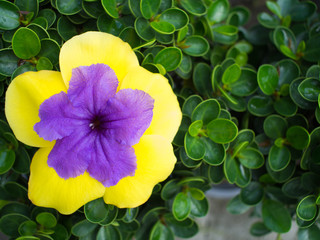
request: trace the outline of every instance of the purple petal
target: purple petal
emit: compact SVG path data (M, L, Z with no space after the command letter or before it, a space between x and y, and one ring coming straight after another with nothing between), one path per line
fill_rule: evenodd
M131 146L138 143L140 138L149 126L151 122L153 114L154 100L151 96L144 92L140 90L127 89L123 89L116 93L115 97L109 99L104 110L102 111L104 124L103 123L103 128L105 128L108 136L112 139L114 139L121 143L131 145Z
M94 143L94 152L92 160L87 170L90 175L91 176L101 182L105 187L109 187L117 184L119 180L125 177L134 175L136 167L136 158L133 147L127 145L123 145L115 141L109 139L102 135L98 135Z
M45 101L40 105L39 114L41 121L34 125L34 129L38 134L39 136L48 141L50 141L68 136L80 126L84 124L87 124L88 120L85 120L88 114L84 109L80 108L74 108L71 104L65 92L60 92L59 94L55 94Z
M49 167L53 167L56 171L58 175L62 178L66 179L72 177L76 177L84 173L87 169L90 163L93 152L92 147L93 142L92 141L93 138L90 130L86 131L85 129L78 129L78 131L73 132L72 135L63 138L56 141L56 142L48 157L48 161L47 162Z
M117 78L113 70L108 66L104 64L94 64L89 66L81 66L76 68L72 70L72 76L69 84L68 95L69 99L75 107L83 106L87 109L92 113L95 114L99 113L99 110L105 106L105 104L109 98L113 97L116 92L118 84Z

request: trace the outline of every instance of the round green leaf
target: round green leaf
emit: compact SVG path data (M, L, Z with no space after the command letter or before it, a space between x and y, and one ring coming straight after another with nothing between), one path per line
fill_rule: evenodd
M288 28L281 26L279 26L274 30L273 35L273 39L275 44L278 48L279 50L282 45L288 47L294 54L296 50L296 39L294 33Z
M84 205L84 212L86 217L89 221L94 223L98 223L105 219L108 212L108 210L102 198L101 198L94 200Z
M150 25L149 21L141 17L137 17L135 23L135 29L137 33L143 40L148 41L155 38L155 34L154 30L150 27Z
M188 55L196 57L205 55L208 52L209 48L209 44L207 40L201 36L193 35L195 36L190 36L186 38L186 39L181 47L183 52L187 54Z
M69 234L67 230L63 225L59 224L57 224L53 229L54 233L50 236L54 239L57 240L65 240L69 238Z
M264 223L266 227L275 232L280 233L284 233L289 231L291 227L291 217L288 211L282 203L272 200L265 200L262 205L262 216Z
M257 204L263 199L264 195L264 189L262 185L258 182L251 182L250 184L245 187L241 189L240 195L242 202L248 205L255 205Z
M201 199L197 199L192 195L191 199L190 197L191 205L191 210L190 214L196 217L203 217L207 215L209 208L209 204L207 198L206 198L203 193L203 198Z
M290 84L290 88L289 90L290 96L294 103L303 109L314 109L316 106L316 104L317 103L308 101L304 98L303 98L298 90L298 86L300 85L303 80L302 78L297 78Z
M307 41L306 42L306 47L304 52L303 53L303 58L308 61L312 62L316 62L320 60L320 48L318 42L319 44L320 39L320 35L317 35L312 37Z
M167 72L175 70L180 64L182 59L182 54L181 50L175 47L167 47L162 50L156 55L154 59L154 63L159 64L160 64L165 68Z
M234 158L231 157L230 154L227 154L224 163L223 168L224 166L224 173L227 180L230 184L231 184L235 183L237 176L237 171L239 167L239 165Z
M259 117L271 115L270 114L274 111L273 106L273 102L271 97L266 96L262 96L257 95L255 96L251 97L248 103L248 111L252 114Z
M19 60L12 50L13 49L0 49L0 74L4 75L5 76L11 76L12 74L18 66L18 62Z
M191 116L192 121L201 120L202 120L204 125L206 125L211 121L215 119L219 116L220 112L220 105L218 101L214 99L209 99L202 102L196 107L192 113L192 118Z
M33 13L33 16L37 16L38 15L39 5L39 1L37 0L15 0L14 2L17 7L18 7L20 11L24 11L26 12Z
M195 66L193 74L193 82L196 89L201 95L209 97L213 94L211 82L211 67L207 64L202 62L200 63L199 63Z
M270 115L264 120L263 127L265 134L269 137L273 139L278 139L276 138L284 137L287 129L287 123L285 119L277 115Z
M203 125L203 121L201 120L196 120L198 121L194 121L189 127L188 130L189 134L193 137L197 137L198 135L201 131Z
M258 14L257 18L258 18L259 23L263 26L267 28L271 28L271 29L275 28L281 24L279 19L276 17L264 12Z
M279 99L274 102L274 108L276 111L278 113L284 116L292 116L297 112L298 108L296 104L291 100L290 96L286 96Z
M230 200L226 208L228 212L230 212L232 214L242 214L248 211L251 207L251 206L246 204L241 200L240 195L236 195L233 199Z
M117 218L118 212L118 208L112 205L107 205L106 207L108 211L106 214L106 216L103 220L98 223L101 225L108 225L112 223L113 223L113 221Z
M37 226L36 222L30 220L23 222L19 227L18 232L19 230L20 235L25 236L31 235L31 236L35 234L37 231Z
M101 1L97 1L93 2L82 1L82 7L85 12L91 17L96 19L101 15L105 13L105 11L103 7Z
M222 76L222 82L225 84L230 84L236 82L239 78L241 74L241 70L239 65L238 64L234 64L230 66L224 71L224 72Z
M182 221L186 219L190 213L191 211L191 201L187 194L180 192L175 198L172 207L172 212L174 216L178 221Z
M56 226L57 222L57 221L54 215L48 212L41 212L43 213L39 213L36 217L36 221L41 225L47 228L52 228Z
M177 237L184 238L189 238L195 235L198 231L199 230L197 225L195 221L194 223L190 218L185 219L184 221L180 221L176 220L174 216L171 214L165 214L164 217L165 221Z
M274 66L267 64L263 64L265 65L260 66L258 70L257 77L258 84L260 88L264 94L269 95L273 94L276 89L278 85L278 81L279 79L277 70Z
M29 218L23 215L14 213L10 213L12 214L8 214L1 217L0 222L0 228L1 232L5 234L14 238L19 236L20 235L18 231L20 224L28 220L30 220Z
M174 25L171 24L171 23L163 21L152 21L150 24L152 28L156 31L161 34L166 34L166 35L174 33L175 29Z
M270 231L265 225L263 222L256 222L253 224L252 225L250 229L250 234L254 235L252 236L257 236L257 237L266 235L266 234L270 233Z
M83 237L87 235L94 230L95 230L98 225L95 224L90 222L87 220L83 220L83 221L76 223L71 229L71 233L76 236L79 237Z
M286 133L286 137L288 141L295 149L302 150L308 146L310 141L310 137L308 132L305 128L298 126L293 126L289 128Z
M9 149L3 149L5 150L0 150L0 174L4 174L6 172L10 170L13 165L15 161L15 152L13 150Z
M224 144L233 141L236 137L238 133L238 129L236 125L230 120L226 119L215 119L210 122L207 127L207 132L210 139L217 143L221 143Z
M173 179L169 181L163 186L161 193L161 198L165 200L169 200L175 197L175 195L181 191L181 187L182 186L178 185L178 181L177 179Z
M160 6L161 0L140 0L140 6L141 14L142 14L144 18L149 19L154 16L157 12Z
M118 10L117 7L117 1L115 0L101 0L102 5L106 12L113 18L118 18L119 16Z
M274 181L281 183L288 181L292 176L294 174L296 165L295 165L294 161L290 161L287 167L282 170L278 171L274 171L270 168L269 163L269 161L266 162L266 167L269 174Z
M17 28L20 24L19 17L20 19L19 9L17 6L12 3L8 1L0 1L0 29L5 30L11 30Z
M52 70L53 66L51 62L48 58L44 57L40 57L37 62L36 67L36 68L38 71L43 70Z
M46 18L48 24L48 28L50 28L54 23L56 19L56 15L54 11L52 9L46 8L41 10L40 10L38 15L39 17L43 17Z
M221 165L217 166L210 166L209 169L208 176L210 181L216 184L221 183L223 181L224 177L223 166Z
M230 5L228 0L216 0L211 3L208 9L207 16L210 22L220 22L226 19L228 15L229 11Z
M297 21L302 22L300 21L305 21L316 12L317 7L315 3L311 1L300 2L300 1L290 7L290 15L293 21Z
M298 240L317 240L320 234L320 230L318 226L315 224L311 225L306 228L299 228L298 233ZM311 222L314 223L314 222L315 221Z
M149 239L152 240L161 240L165 239L170 240L174 240L174 235L170 228L161 223L161 221L158 221L153 227L151 231Z
M284 84L290 84L292 81L300 76L300 69L298 65L293 61L289 59L285 59L280 61L276 64L276 67L279 73L279 86L281 86Z
M255 71L247 68L243 68L242 70L241 68L241 74L239 78L234 82L228 85L228 88L231 93L236 96L242 97L243 96L248 96L252 94L256 91L258 87L257 80L257 75Z
M184 142L184 146L187 154L191 159L195 160L199 160L203 158L205 154L205 148L204 144L201 140L201 139L197 137L193 137L188 133L186 133Z
M316 198L314 195L311 195L307 196L300 201L297 207L296 212L299 217L300 218L305 221L309 221L313 219L316 215L318 211L318 208L316 204Z
M69 1L61 0L56 0L56 5L57 9L61 14L66 15L72 15L77 13L81 11L82 8L81 3L83 1L79 0L67 0Z
M298 177L291 179L282 186L282 191L288 196L292 198L300 198L306 195L310 192L308 189L306 189L302 181L302 178Z
M207 138L202 138L202 141L205 147L205 155L203 156L203 160L210 165L214 165L215 166L219 165L224 161L226 154L226 152L223 144L219 144L212 141L211 139Z
M202 98L198 95L192 95L186 99L182 107L182 113L190 117L191 118L192 113L196 107L196 106L202 102Z
M269 157L268 159L270 167L273 171L280 171L287 167L291 159L291 155L290 152L287 147L279 147L275 145L273 146L272 146L269 153Z
M59 18L57 24L57 30L62 39L66 41L73 37L74 36L78 34L77 30L75 25L70 22L65 16L63 16Z
M112 239L113 240L122 240L121 234L118 229L111 225L107 225L109 226L102 226L98 232L95 239L98 240Z
M4 186L5 189L12 197L20 199L26 199L27 197L27 189L25 187L20 184L16 182L10 181L11 182L7 182Z
M260 168L264 163L264 158L262 153L258 150L257 149L248 147L248 148L241 150L237 155L237 157L241 163L243 165L248 168L253 169Z
M49 38L49 35L45 28L37 24L33 23L30 24L26 27L29 29L30 29L36 33L40 40L44 39L45 38Z
M175 30L179 30L185 27L188 23L189 19L187 14L182 10L178 8L170 8L161 13L159 20L171 23L175 28Z
M300 83L298 87L298 90L302 97L309 101L316 102L318 101L318 97L320 93L320 81L319 79L307 78Z
M26 64L22 65L15 69L16 70L12 73L11 77L11 81L12 80L19 75L25 72L32 71L36 71L36 69L34 65L30 63L24 63Z
M185 147L181 147L179 150L179 156L181 160L182 164L189 168L195 168L201 165L201 161L191 159L187 154L184 148Z
M24 27L22 27L17 30L13 37L12 42L12 46L13 50L17 57L21 58L22 59L29 59L37 55L40 51L41 47L40 40L34 31Z
M183 115L182 119L178 132L177 132L175 137L173 141L174 144L178 146L184 146L184 140L186 132L188 132L189 124L190 126L191 122L190 118L184 115Z
M205 14L207 10L205 6L202 1L196 0L180 0L180 3L184 9L185 9L190 13L197 16L200 16Z

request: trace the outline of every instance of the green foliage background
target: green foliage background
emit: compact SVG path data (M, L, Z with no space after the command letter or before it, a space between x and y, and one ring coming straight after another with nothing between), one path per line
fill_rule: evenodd
M60 215L56 210L37 207L31 204L27 197L27 186L30 160L36 150L17 141L6 122L2 106L0 116L0 231L12 239L53 239L57 240L72 239L159 239L190 238L198 232L198 227L193 218L205 216L208 211L208 202L204 193L214 184L226 181L241 188L241 193L229 202L227 209L234 214L241 214L251 209L261 220L253 224L250 231L253 236L262 236L272 231L281 234L289 231L293 220L298 224L298 240L316 240L320 234L318 220L320 199L319 195L320 177L320 96L320 23L316 5L311 1L286 0L266 1L266 11L257 15L258 24L248 28L251 12L244 6L231 7L228 0L32 0L0 1L0 94L3 107L5 91L12 79L23 72L47 69L59 70L59 53L61 45L73 36L88 31L102 31L118 36L129 43L135 51L142 66L150 71L160 73L167 77L179 99L183 114L181 125L173 143L178 162L172 175L164 182L155 187L152 196L146 204L134 209L120 209L104 203L102 199L92 201L70 216Z

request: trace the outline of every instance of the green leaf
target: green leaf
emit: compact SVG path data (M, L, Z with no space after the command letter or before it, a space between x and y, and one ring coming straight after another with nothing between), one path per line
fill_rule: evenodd
M46 8L41 10L40 9L38 16L40 17L44 17L47 21L48 25L48 29L49 28L53 25L56 20L56 14L52 9Z
M284 116L288 116L286 117L292 116L297 112L298 108L296 104L291 100L290 96L286 96L279 99L274 102L274 108L276 111L278 113Z
M190 214L196 217L203 217L207 215L209 208L209 204L207 199L203 194L203 199L197 199L192 195L191 199L190 197L191 203L191 210Z
M248 111L253 115L261 117L270 115L274 110L273 107L273 103L272 98L271 98L267 96L262 96L257 95L255 96L251 97L248 103Z
M248 148L241 150L237 155L237 157L241 163L241 164L250 169L256 169L261 167L264 163L264 157L262 153L258 150L257 149L248 147Z
M0 228L1 232L5 234L14 238L19 236L19 232L18 231L20 224L28 220L30 220L29 218L23 215L14 213L10 213L1 217L0 222Z
M24 222L19 226L18 232L19 230L20 235L25 236L31 235L31 236L35 234L37 231L37 223L33 221L29 220L28 220Z
M318 212L318 208L316 204L316 198L314 195L311 195L307 196L300 201L297 207L296 212L299 217L300 218L305 221L309 221L313 219L316 215Z
M210 166L209 169L208 176L210 181L216 184L221 183L223 181L224 177L223 166L221 165L217 166Z
M211 82L211 68L208 64L201 62L202 63L198 63L194 68L193 77L193 82L196 89L201 95L209 97L213 94Z
M188 133L186 133L185 137L184 146L187 154L191 159L195 160L199 160L203 158L205 154L205 146L201 139L197 137L193 137Z
M293 126L289 128L286 133L286 137L288 141L295 149L302 150L308 146L310 142L310 137L308 132L305 128L298 126Z
M151 40L155 38L155 33L153 29L151 27L149 21L144 18L140 17L137 17L135 23L135 29L137 33L143 40L147 41Z
M298 90L298 87L303 80L302 78L298 78L294 80L293 81L290 85L290 89L289 90L290 96L294 103L303 109L313 109L315 108L317 104L314 102L307 101L305 98L303 98Z
M219 144L214 142L209 138L202 138L202 143L204 144L205 150L205 155L203 156L203 160L210 165L215 165L213 166L219 165L224 161L226 154L226 152L223 144Z
M198 231L199 230L197 225L195 221L194 223L190 218L184 219L186 220L180 221L176 220L174 216L171 214L165 214L164 217L165 221L177 237L184 238L189 238L195 235Z
M154 16L157 12L160 6L161 0L140 0L140 7L141 13L144 18L149 19Z
M136 208L128 208L126 209L126 213L124 217L122 219L123 222L128 223L133 222L137 216L139 212L139 208L138 207Z
M287 130L287 123L285 119L277 115L270 115L264 120L263 127L265 134L269 137L273 139L284 137Z
M275 232L280 233L284 233L289 231L291 227L291 217L288 211L282 203L272 200L265 200L262 204L262 215L263 221L266 226L266 227Z
M183 115L181 123L177 133L176 134L175 139L174 137L173 143L178 146L184 146L184 140L186 132L188 132L189 124L190 126L191 122L190 118L184 115Z
M191 159L187 154L184 147L181 147L179 150L179 156L183 165L189 168L195 168L200 166L202 162L200 161Z
M185 101L182 107L182 113L190 117L191 118L192 113L196 107L196 106L202 102L202 98L198 95L190 95Z
M182 59L182 53L180 49L175 47L167 47L162 50L156 55L154 59L154 63L159 64L160 64L165 68L167 72L172 71L179 67L180 64Z
M24 11L26 12L33 13L33 16L37 16L38 15L39 5L39 1L37 0L15 0L14 2L17 7L18 7L20 11Z
M57 222L57 221L54 215L48 212L41 212L43 213L39 213L36 217L36 220L38 223L46 228L52 228L56 226Z
M191 118L193 122L197 120L202 120L204 125L206 125L210 122L218 117L220 113L220 105L218 101L214 99L209 99L202 102L196 107L192 113L192 117Z
M191 201L187 194L180 192L181 193L177 194L174 200L172 207L172 212L174 216L178 221L182 221L186 219L190 213L191 211Z
M67 230L63 225L59 224L57 224L53 229L54 233L50 236L55 240L65 240L69 238L69 234Z
M318 43L319 43L320 39L320 34L318 34L314 36L309 38L306 42L306 47L304 52L303 53L303 58L308 61L311 62L316 62L320 60L320 47Z
M107 225L109 226L102 226L98 232L95 239L98 240L112 239L113 240L122 240L121 234L118 229L111 225Z
M15 152L13 150L9 149L3 149L5 150L0 150L0 174L3 174L10 170L13 165L15 161Z
M175 28L175 30L179 30L183 28L188 24L189 20L188 15L182 10L178 8L170 8L161 13L160 18L159 16L160 21L168 22L172 24Z
M235 161L236 160L229 155L231 154L227 154L224 163L224 170L225 176L228 182L232 184L235 183L235 182L237 178L238 163Z
M287 167L291 159L291 155L290 152L287 147L279 147L275 145L273 146L272 146L269 152L269 157L268 159L270 167L273 171L280 171Z
M18 183L13 181L8 181L4 186L5 189L12 197L20 199L26 199L27 197L27 189L25 187Z
M52 70L53 66L51 62L48 58L44 57L40 57L37 62L36 67L36 68L38 71L43 70Z
M119 35L120 38L124 41L129 43L132 48L138 47L140 44L140 39L133 27L129 27L131 26L124 28Z
M98 225L90 222L87 220L83 220L83 221L76 223L71 229L71 233L76 236L79 237L83 237L87 235L91 232L95 230L96 229Z
M175 29L174 25L171 24L171 23L163 21L154 21L150 23L151 27L156 31L159 33L169 35L167 34L171 34L174 33Z
M288 181L291 178L295 171L295 167L296 167L294 162L292 161L291 160L287 167L280 171L274 171L270 168L269 163L270 162L266 161L266 167L269 174L274 181L281 183Z
M302 181L302 178L298 177L291 179L282 186L282 191L288 196L294 198L300 198L306 196L310 191L307 189L305 187ZM310 185L309 186L310 188Z
M4 75L5 76L11 76L15 70L18 66L18 62L19 60L12 50L13 49L0 49L0 74ZM1 4L1 0L0 2Z
M200 16L205 14L207 10L205 6L202 1L203 0L181 0L180 3L184 9L190 13L197 16Z
M297 236L298 236L298 240L317 240L317 237L318 239L320 233L320 229L319 229L318 225L314 224L313 225L307 228L299 228Z
M58 19L57 24L57 30L62 39L66 41L73 37L74 36L78 34L76 27L70 21L69 19L64 16L62 16Z
M5 30L12 30L16 28L20 25L20 22L19 17L20 19L19 9L17 6L12 3L8 1L0 1L0 29Z
M224 144L233 141L236 137L238 133L238 129L236 125L230 120L226 119L215 119L210 122L207 127L207 132L210 139L215 142Z
M107 215L108 211L108 209L105 204L102 198L98 198L98 199L92 201L84 205L84 212L86 217L89 221L94 223L98 223L105 219Z
M259 23L263 26L267 28L271 28L271 29L275 28L281 24L279 19L274 16L271 16L270 14L263 12L259 14L258 14L257 18L258 18Z
M257 77L258 84L263 93L267 95L270 95L274 93L278 85L278 83L279 79L277 70L274 66L267 64L263 64L265 65L260 66L258 70Z
M198 121L194 121L189 127L188 130L189 134L193 137L197 137L198 135L201 131L203 125L203 121L201 120L196 120Z
M100 15L105 14L105 11L102 5L101 1L97 1L93 2L82 1L82 7L85 13L89 15L91 17L97 19Z
M209 50L210 47L208 42L205 38L201 36L194 35L186 38L181 47L183 52L187 54L188 55L196 57L205 55Z
M294 33L288 28L282 26L278 26L274 31L273 33L273 37L274 43L279 50L281 45L283 45L288 47L294 54L296 51L296 47L297 49L296 43L296 39Z
M115 0L101 0L102 5L107 14L113 18L119 18L119 15L117 7L117 1Z
M230 5L228 0L216 0L211 3L208 9L207 16L210 22L220 22L226 19L228 15L229 11Z
M259 203L263 199L264 195L264 189L260 182L252 182L250 184L245 187L241 189L240 196L242 202L248 205L255 205Z
M29 59L37 55L40 51L41 47L40 40L34 31L24 27L20 27L15 33L12 40L12 46L13 50L17 57L18 57L22 59Z
M280 19L282 18L280 6L275 2L271 1L266 1L266 5L271 12L273 13Z
M320 80L318 79L311 78L307 78L300 83L298 87L298 90L302 97L309 101L316 102L318 101L318 97L320 93Z
M226 208L229 213L234 214L242 214L248 211L248 210L252 207L248 205L244 203L243 203L240 197L240 195L236 195L234 198L229 201Z
M243 68L242 70L241 68L241 74L239 78L234 82L228 85L228 88L231 93L236 96L242 97L244 96L248 96L254 93L258 88L257 80L257 75L255 71L247 68Z
M182 186L178 185L178 181L177 179L173 179L169 181L163 186L161 193L161 198L165 200L169 200L175 197L175 195L181 191L181 187Z
M259 237L259 236L263 236L269 233L270 233L270 231L265 225L263 222L256 222L253 224L252 225L250 229L250 233L251 235Z
M224 72L222 76L222 82L225 84L230 84L236 82L239 78L241 74L241 69L239 65L238 64L234 64L230 66L224 71Z
M163 224L162 224L160 220L153 226L153 227L151 231L149 239L152 240L163 240L165 239L170 240L174 240L174 235L170 228L169 228Z
M316 12L317 6L314 2L310 1L305 1L303 2L298 2L297 4L293 4L290 9L290 15L293 21L297 21L300 22L305 21L309 18Z

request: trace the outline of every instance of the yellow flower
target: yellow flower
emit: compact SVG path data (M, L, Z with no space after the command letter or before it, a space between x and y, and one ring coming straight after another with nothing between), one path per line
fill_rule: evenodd
M28 191L29 198L35 205L57 209L61 214L70 214L89 201L102 197L107 204L112 204L121 208L132 208L140 205L147 201L151 194L154 186L158 183L165 180L172 172L176 161L171 143L177 131L182 117L178 102L166 78L159 74L152 73L139 66L137 58L131 47L120 39L110 34L98 32L88 32L72 38L62 46L60 54L60 66L61 72L53 71L26 72L15 78L9 86L6 94L5 113L8 121L17 139L25 144L40 148L33 157L30 169L30 175ZM152 121L137 143L133 147L136 160L136 170L131 174L124 177L107 187L99 181L88 171L73 177L61 177L55 168L48 166L48 157L51 151L60 139L51 142L40 137L34 129L36 124L43 120L39 115L40 106L44 106L52 96L57 96L69 92L69 84L74 74L74 70L86 66L91 66L95 64L109 66L114 72L118 82L117 94L125 89L141 90L154 100ZM76 154L74 149L70 149L70 156ZM85 154L81 152L80 158L86 158ZM93 128L96 121L87 126ZM62 159L68 159L68 153Z

